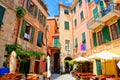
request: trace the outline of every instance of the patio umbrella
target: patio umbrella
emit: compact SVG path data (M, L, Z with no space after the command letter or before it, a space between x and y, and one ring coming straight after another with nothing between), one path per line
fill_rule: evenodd
M102 52L94 54L94 55L88 57L88 59L97 59L110 60L117 58L120 58L120 55L114 54L107 51L102 51ZM106 73L106 62L105 64L105 75Z
M81 62L88 61L88 59L84 57L78 57L72 60L73 61Z
M14 73L16 69L16 62L17 64L16 59L16 52L14 51L13 50L10 56L10 63L9 61L10 65L10 73Z
M51 75L50 68L50 58L51 57L47 56L47 76L49 79Z

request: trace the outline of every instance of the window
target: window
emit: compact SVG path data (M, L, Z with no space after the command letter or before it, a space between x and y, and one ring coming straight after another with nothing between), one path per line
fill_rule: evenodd
M30 12L35 18L36 16L38 11L38 7L30 0L28 0L27 4L27 8L28 12Z
M49 25L46 25L46 30L49 31Z
M76 7L74 7L74 13L76 13Z
M100 18L99 17L98 8L97 7L93 9L93 13L94 19Z
M98 40L99 45L103 44L104 42L103 38L102 31L98 31L100 32L97 32Z
M91 3L91 0L87 0L88 3Z
M65 50L68 51L70 50L70 40L65 40Z
M83 31L82 36L82 42L85 43L86 43L85 31L84 33Z
M104 2L102 1L100 1L100 9L103 10L104 10Z
M111 25L110 26L112 37L113 41L114 40L118 38L120 38L120 34L118 30L120 29L118 29L118 25L119 24L115 23Z
M82 2L82 0L79 0L79 6L81 6Z
M93 35L94 45L96 48L97 44L97 40L96 33L93 33Z
M64 14L69 14L69 10L65 9L64 12Z
M78 39L76 37L75 42L75 48L78 48Z
M59 38L54 38L54 47L59 47Z
M39 10L38 19L40 23L44 26L46 25L46 16L44 16L42 12Z
M64 22L65 30L69 30L69 22L67 21Z
M111 41L109 29L107 25L103 27L102 32L104 40L104 43L106 43Z
M43 33L44 32L40 31L38 33L37 46L42 47L43 39Z
M0 5L0 26L4 23L2 22L5 10L5 8Z
M34 35L34 31L35 31L34 27L30 25L30 24L25 21L23 21L21 30L21 34L20 37L27 41L33 42Z
M84 15L83 11L81 11L80 16L81 20L84 19Z
M75 28L77 25L77 19L75 19L74 22Z

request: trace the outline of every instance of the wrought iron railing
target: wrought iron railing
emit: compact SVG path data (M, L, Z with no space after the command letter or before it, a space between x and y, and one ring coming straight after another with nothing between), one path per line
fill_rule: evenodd
M118 3L109 3L108 7L107 7L100 11L98 15L99 15L99 18L95 19L93 16L87 23L88 29L89 27L90 26L96 22L96 21L99 22L99 19L103 17L109 13L114 10L116 10L120 11L120 4Z

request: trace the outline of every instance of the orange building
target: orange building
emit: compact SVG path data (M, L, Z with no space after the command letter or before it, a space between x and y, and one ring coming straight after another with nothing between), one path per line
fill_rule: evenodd
M59 73L60 71L60 50L59 35L59 27L57 22L59 18L57 17L53 17L55 18L48 18L47 21L47 44L48 52L51 58L51 63L52 61L51 66L51 71L55 73Z
M17 39L17 43L21 45L22 45L23 49L26 51L34 51L47 53L46 42L46 35L45 33L46 19L49 15L47 11L47 8L45 4L40 0L20 0L19 3L21 3L21 7L22 5L25 9L27 13L20 21L20 22L17 23L18 27L19 31L18 29ZM37 58L39 59L35 58L37 59L30 59L26 61L29 63L23 63L23 65L28 65L28 67L27 67L29 71L29 72L33 72L38 73L45 72L46 70L46 63L44 59L40 58L41 59ZM24 66L20 66L20 70L21 68L22 67Z

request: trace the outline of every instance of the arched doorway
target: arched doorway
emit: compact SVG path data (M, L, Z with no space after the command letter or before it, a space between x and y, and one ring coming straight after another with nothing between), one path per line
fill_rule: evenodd
M54 73L60 73L60 52L58 51L54 53Z
M68 73L71 71L72 67L72 65L71 67L67 61L73 60L72 59L71 57L67 57L63 60L65 60L65 72Z

